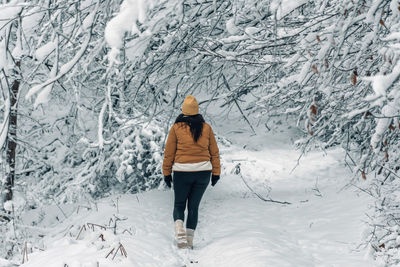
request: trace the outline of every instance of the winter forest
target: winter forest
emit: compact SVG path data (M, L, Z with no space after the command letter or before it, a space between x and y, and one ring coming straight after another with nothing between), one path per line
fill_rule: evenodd
M54 0L0 0L0 266L58 266L63 267L130 266L400 266L400 0ZM215 187L208 186L200 207L194 250L178 250L173 243L173 191L164 185L162 164L166 139L187 95L194 95L198 101L200 113L213 128L221 154L221 179Z

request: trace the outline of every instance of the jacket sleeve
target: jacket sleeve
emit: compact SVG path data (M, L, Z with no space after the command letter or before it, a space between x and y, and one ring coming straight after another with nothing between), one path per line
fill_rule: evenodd
M177 144L177 139L174 127L171 127L171 128L169 132L165 147L163 165L162 167L164 176L170 175L172 172L172 166L174 162Z
M221 170L220 163L219 150L215 137L214 133L211 127L210 126L210 130L209 151L211 156L212 172L213 175L220 175L220 168Z

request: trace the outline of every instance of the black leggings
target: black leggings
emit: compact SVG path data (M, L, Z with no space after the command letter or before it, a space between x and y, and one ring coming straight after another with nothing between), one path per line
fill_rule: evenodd
M198 217L198 210L201 199L209 183L211 171L200 171L196 172L173 172L173 185L175 198L174 205L173 217L175 221L179 219L183 221L185 208L187 202L188 211L188 215L186 223L186 228L195 230L197 225Z

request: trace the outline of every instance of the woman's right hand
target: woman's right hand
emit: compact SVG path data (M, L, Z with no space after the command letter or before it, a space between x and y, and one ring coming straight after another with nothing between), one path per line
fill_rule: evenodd
M172 176L170 175L166 175L168 176L164 176L164 181L169 188L171 188Z
M212 175L211 180L211 185L214 186L215 186L215 185L218 181L220 178L220 176L218 175Z

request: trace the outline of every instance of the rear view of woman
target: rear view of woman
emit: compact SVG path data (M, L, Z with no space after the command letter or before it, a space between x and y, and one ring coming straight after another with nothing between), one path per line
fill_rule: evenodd
M170 188L173 181L174 197L175 197L174 204L173 216L175 223L175 235L178 248L184 248L186 247L193 248L193 239L198 219L198 210L201 199L210 181L211 174L211 185L214 186L220 178L220 166L219 151L214 134L210 125L205 122L202 116L198 114L199 108L197 101L192 95L186 97L182 106L182 113L177 118L174 124L170 129L165 148L163 166L164 181ZM188 210L188 214L186 222L186 231L183 226L186 204Z

